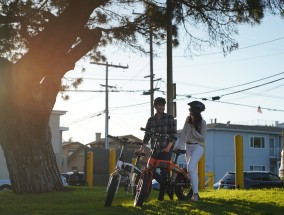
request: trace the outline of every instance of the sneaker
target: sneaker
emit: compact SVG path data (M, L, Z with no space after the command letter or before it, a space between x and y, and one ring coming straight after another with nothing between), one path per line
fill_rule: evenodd
M199 194L197 193L193 194L193 195L191 199L192 201L196 201L200 200Z

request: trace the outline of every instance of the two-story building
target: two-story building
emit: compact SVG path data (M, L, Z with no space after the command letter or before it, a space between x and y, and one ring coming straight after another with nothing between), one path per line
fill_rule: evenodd
M270 171L278 174L281 160L282 140L282 135L283 127L277 124L274 126L259 126L240 125L216 123L207 124L207 132L205 152L205 168L206 172L210 171L214 173L214 181L217 181L224 176L227 171L235 171L235 136L240 134L243 138L243 152L244 170L253 170ZM185 163L185 159L183 157L178 160L183 166Z

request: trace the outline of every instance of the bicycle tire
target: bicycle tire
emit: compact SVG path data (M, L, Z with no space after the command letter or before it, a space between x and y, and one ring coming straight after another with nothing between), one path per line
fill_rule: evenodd
M135 199L137 187L141 174L140 172L139 175L137 175L134 186L133 187L133 198ZM147 200L151 192L151 190L150 188L148 193L147 191L147 193L144 200L145 202ZM150 185L151 187L152 189L152 184Z
M137 187L141 174L140 172L139 174L137 174L135 179L133 183L134 183L132 188L133 194L133 198L135 199Z
M175 193L178 199L181 200L187 200L192 198L193 192L189 179L184 177L185 176L180 173L179 172L176 179L175 192ZM184 185L179 185L179 183L183 184Z
M151 173L147 171L145 171L141 176L139 180L137 185L136 194L134 200L134 207L139 206L141 207L146 199L149 197L151 190L152 185L151 178L152 180ZM150 182L150 186L149 184ZM148 189L149 187L149 191Z
M110 207L112 204L117 188L118 184L118 177L119 176L115 175L114 176L113 175L108 189L107 194L105 201L105 205L103 206L107 207Z

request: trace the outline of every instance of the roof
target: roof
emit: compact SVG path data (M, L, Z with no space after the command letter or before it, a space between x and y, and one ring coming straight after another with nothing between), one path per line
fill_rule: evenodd
M207 124L207 131L214 130L232 131L236 131L241 132L239 131L247 132L262 133L277 134L281 134L284 129L279 127L272 126L268 126L252 125L254 126L249 125L245 125L229 124L215 123L213 124Z
M78 142L63 142L62 147L64 148L72 146L79 146L84 145L82 143Z
M86 148L87 148L87 146L81 143L77 142L67 142L69 143L64 143L62 147L65 148L76 147L74 152L72 154L68 155L68 160L72 160L76 155Z
M128 141L135 142L142 142L142 140L138 138L133 135L123 135L119 136L116 136L122 139L125 138L129 139L128 140ZM104 144L105 138L102 138L98 141L94 141L87 144L88 145L97 145ZM118 141L111 139L113 138L108 138L109 142L109 144L115 143Z
M254 170L247 171L245 170L242 172L247 173L272 173L269 171L252 171ZM226 173L235 174L235 171L229 171ZM274 174L273 172L272 174Z
M67 111L57 110L52 110L52 114L57 115L63 115L67 113Z

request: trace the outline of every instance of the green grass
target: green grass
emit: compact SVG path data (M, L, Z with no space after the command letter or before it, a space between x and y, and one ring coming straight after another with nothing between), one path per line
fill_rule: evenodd
M120 189L114 199L112 207L104 208L104 202L106 194L104 187L96 187L92 188L82 187L68 187L67 192L59 192L40 194L16 194L11 191L0 191L0 215L80 215L121 214L125 215L142 214L152 215L161 214L191 214L206 215L210 214L227 215L245 215L243 214L271 215L284 214L284 189L245 190L207 190L200 192L202 200L198 202L184 201L179 201L175 198L172 202L167 196L163 202L157 201L157 191L152 191L148 201L144 204L142 208L138 207L133 207L133 197Z

